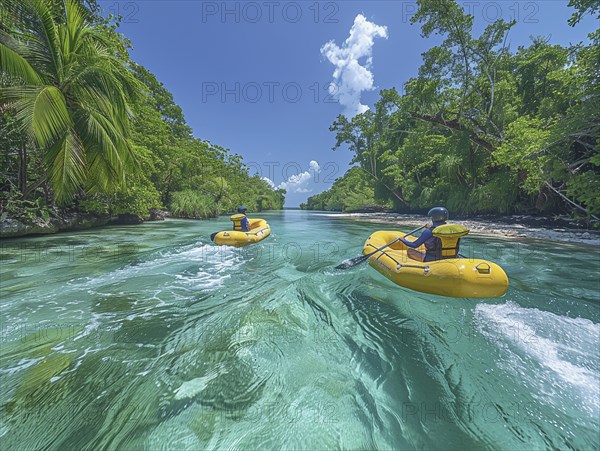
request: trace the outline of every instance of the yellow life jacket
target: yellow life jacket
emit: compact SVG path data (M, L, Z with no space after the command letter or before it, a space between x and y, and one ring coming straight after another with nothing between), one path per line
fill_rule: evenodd
M469 233L469 229L463 226L455 224L445 224L435 227L432 231L433 236L441 240L441 258L454 258L458 256L460 238L468 234Z
M235 214L230 217L230 219L233 223L233 227L234 231L242 231L242 223L241 225L242 220L247 216L243 214Z

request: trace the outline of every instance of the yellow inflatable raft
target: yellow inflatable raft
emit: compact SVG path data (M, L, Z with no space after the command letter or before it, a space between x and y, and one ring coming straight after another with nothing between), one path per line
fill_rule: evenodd
M226 231L220 231L213 236L213 241L218 245L225 245L237 247L241 247L256 243L261 241L270 235L270 227L266 220L262 219L249 219L250 227L250 232L236 231L237 230Z
M397 285L421 292L451 297L484 298L504 296L508 288L508 277L502 268L495 263L480 259L452 258L429 262L420 262L407 257L407 245L399 241L369 257L369 264ZM374 233L366 240L363 250L363 255L370 253L405 234L398 231L379 231ZM408 236L407 241L416 241L415 237ZM416 249L425 253L424 245Z

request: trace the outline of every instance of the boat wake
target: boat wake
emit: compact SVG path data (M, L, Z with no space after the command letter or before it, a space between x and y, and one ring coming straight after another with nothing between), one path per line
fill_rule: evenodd
M590 415L597 418L600 412L600 368L598 352L600 348L600 325L584 318L572 318L536 309L524 308L512 302L498 305L480 304L476 306L475 315L480 332L490 341L497 345L506 359L506 369L516 373L529 387L540 401L551 404L556 408L565 410L566 406L582 408ZM573 403L573 397L577 398L577 403Z
M162 251L153 253L140 262L126 265L96 277L88 277L74 281L73 286L81 285L88 289L97 289L106 285L126 282L134 280L138 282L141 278L149 277L153 278L162 276L166 278L165 282L172 282L173 278L195 289L218 289L244 261L243 256L236 252L235 248L223 246L219 247L207 244L195 245L197 244L166 252Z

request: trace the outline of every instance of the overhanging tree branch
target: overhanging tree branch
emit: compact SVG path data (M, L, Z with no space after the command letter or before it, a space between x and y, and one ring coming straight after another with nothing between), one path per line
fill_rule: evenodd
M545 185L567 202L580 210L588 214L588 210L584 207L576 203L567 197L558 190L551 185L548 181L544 181ZM589 213L591 217L597 220L599 220L599 218L593 214Z
M436 124L441 125L450 129L463 132L467 131L470 132L469 138L474 144L478 145L487 150L493 152L497 149L494 145L480 137L473 131L461 124L456 120L446 120L439 116L422 115L420 114L412 113L411 115L416 119Z

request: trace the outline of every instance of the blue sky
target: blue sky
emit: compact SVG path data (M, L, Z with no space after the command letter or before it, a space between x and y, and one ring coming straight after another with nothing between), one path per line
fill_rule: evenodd
M336 67L321 53L321 48L331 40L340 48L348 36L358 14L363 15L371 29L356 29L359 52L361 65L370 54L372 64L367 71L355 67L368 87L368 73L372 78L373 90L361 92L360 104L371 107L376 100L380 89L395 87L400 90L407 79L416 75L423 52L437 44L439 38L422 39L419 25L411 25L409 19L416 6L414 2L394 1L344 1L338 2L292 1L224 2L143 0L145 1L99 2L104 11L123 15L121 30L133 43L132 58L152 71L172 93L197 137L231 149L235 153L241 154L251 170L271 179L275 185L287 187L286 206L297 206L309 196L325 190L347 170L351 155L346 149L331 151L335 138L329 127L338 114L351 110L358 93L345 97L346 108L327 92ZM586 40L586 35L598 26L590 16L573 29L566 24L573 10L567 7L567 1L544 0L540 1L468 1L462 4L475 14L475 29L480 30L497 17L507 20L518 17L509 37L512 49L530 42L529 36L547 35L552 43L567 44ZM330 46L334 56L341 54L338 47ZM349 84L362 82L352 77Z

